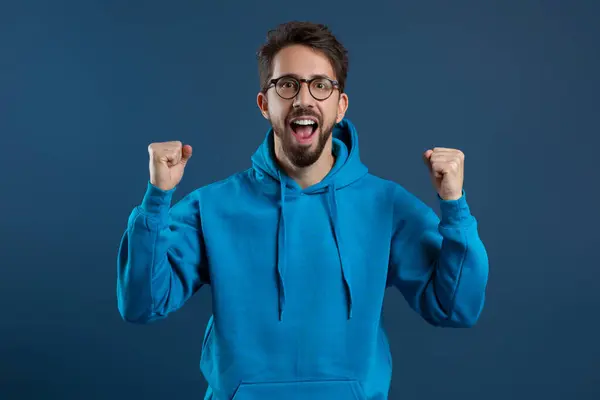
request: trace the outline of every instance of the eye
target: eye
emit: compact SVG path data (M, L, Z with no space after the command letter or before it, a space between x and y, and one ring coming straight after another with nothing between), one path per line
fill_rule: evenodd
M282 89L295 89L297 86L298 85L296 81L292 79L283 79L278 82L278 86Z
M318 79L313 82L312 87L317 90L322 91L327 91L330 89L331 85L331 84L328 80L322 79Z

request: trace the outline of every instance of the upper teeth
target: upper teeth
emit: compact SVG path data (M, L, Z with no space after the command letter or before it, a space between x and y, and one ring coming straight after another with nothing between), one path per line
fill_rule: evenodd
M310 120L306 119L304 120L297 120L293 121L293 123L301 125L311 125L315 124L315 121Z

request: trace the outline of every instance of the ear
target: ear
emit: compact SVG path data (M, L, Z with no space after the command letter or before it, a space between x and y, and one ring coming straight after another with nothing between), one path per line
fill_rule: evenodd
M257 104L262 114L265 119L268 119L269 115L268 106L267 96L264 93L260 92L257 95Z
M341 93L339 97L337 110L337 114L336 123L337 123L341 122L344 117L349 105L348 102L349 101L348 97L346 93Z

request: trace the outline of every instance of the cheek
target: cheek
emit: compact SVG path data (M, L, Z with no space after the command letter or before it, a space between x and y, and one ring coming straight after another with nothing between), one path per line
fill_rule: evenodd
M283 123L287 114L283 107L282 108L281 104L275 103L271 103L270 102L268 111L270 118L274 121L275 121Z
M332 102L331 104L327 104L327 106L323 111L322 115L324 115L324 122L328 123L329 124L335 122L336 119L338 114L338 103L336 102Z

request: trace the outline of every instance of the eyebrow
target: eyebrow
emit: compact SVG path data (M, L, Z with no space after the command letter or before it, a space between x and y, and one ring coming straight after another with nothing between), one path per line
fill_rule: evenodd
M321 78L324 78L334 80L334 79L330 77L325 74L312 74L314 75L310 75L307 79ZM288 73L290 74L283 74L278 78L285 77L292 77L298 79L302 79L302 77L298 75L293 73Z

